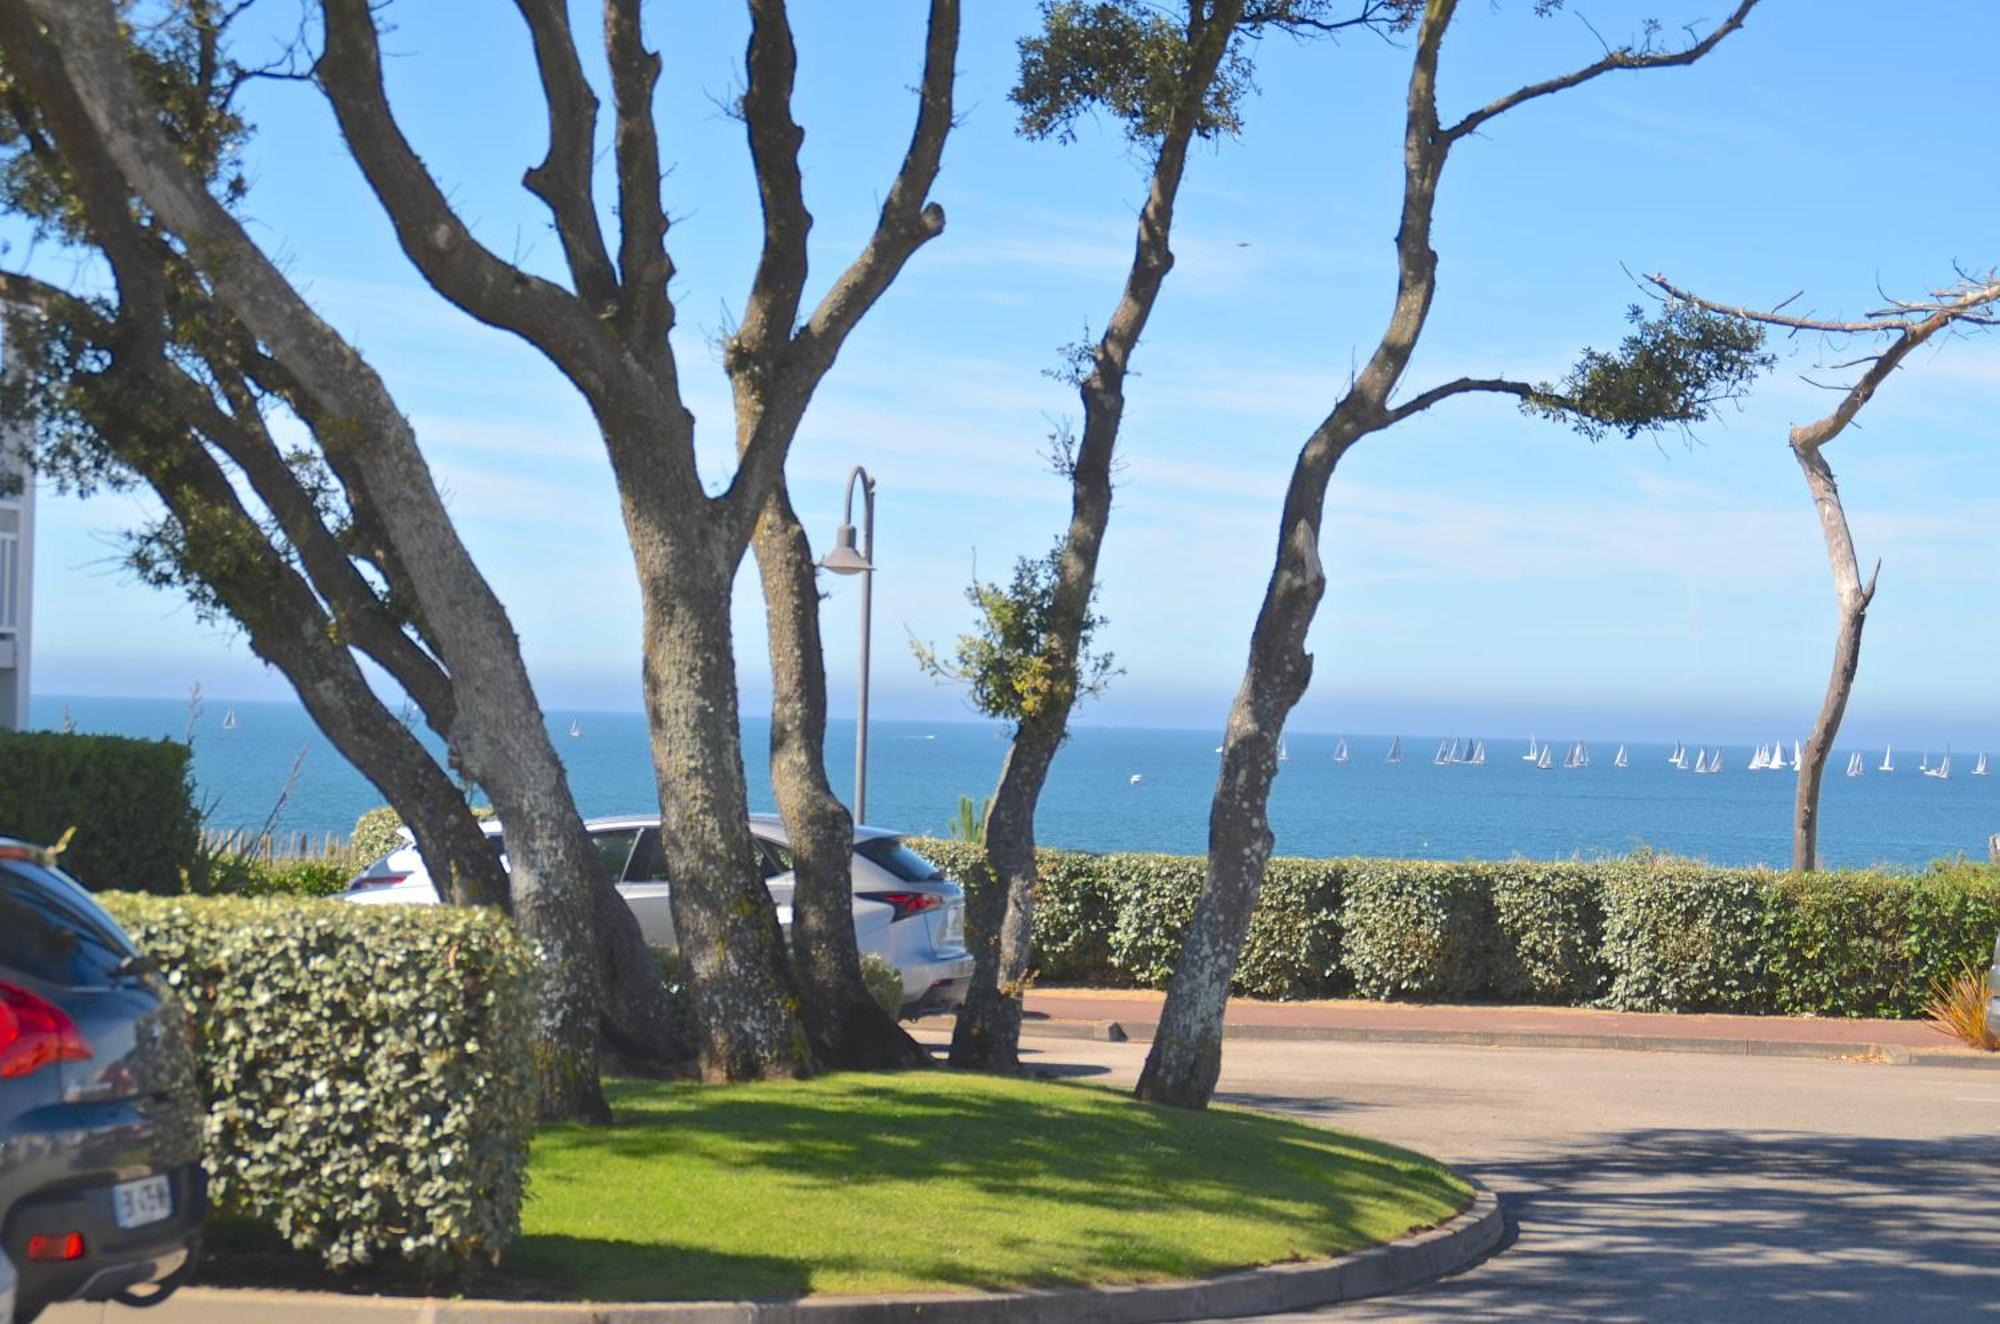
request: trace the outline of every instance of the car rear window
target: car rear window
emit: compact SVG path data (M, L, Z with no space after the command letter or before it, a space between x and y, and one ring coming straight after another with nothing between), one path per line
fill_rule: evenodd
M883 837L861 841L856 844L856 853L903 881L918 882L943 880L944 876L937 866L905 845L901 838Z
M102 985L133 951L128 942L77 886L59 873L25 861L0 861L0 966L40 980L70 986Z

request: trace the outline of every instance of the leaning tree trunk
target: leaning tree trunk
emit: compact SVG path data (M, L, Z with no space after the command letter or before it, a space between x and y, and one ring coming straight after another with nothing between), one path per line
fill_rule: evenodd
M1835 478L1819 447L1795 436L1792 447L1805 477L1819 517L1833 575L1839 614L1839 625L1828 687L1798 770L1794 812L1793 869L1812 872L1818 864L1818 816L1823 778L1856 677L1866 616L1876 589L1879 566L1864 585Z
M781 479L763 508L752 539L767 604L767 630L773 682L770 741L771 775L778 805L787 827L795 865L791 944L805 1030L818 1065L824 1070L882 1070L929 1066L930 1056L870 995L863 980L852 907L853 821L829 784L825 768L826 681L819 625L819 590L809 542Z
M716 1082L803 1077L814 1066L797 1012L799 1003L776 913L756 860L749 827L729 605L736 557L724 551L711 529L678 529L663 535L628 504L628 527L641 571L645 645L644 680L654 762L661 796L662 842L672 886L670 900L679 950L688 968L700 1030L703 1075Z

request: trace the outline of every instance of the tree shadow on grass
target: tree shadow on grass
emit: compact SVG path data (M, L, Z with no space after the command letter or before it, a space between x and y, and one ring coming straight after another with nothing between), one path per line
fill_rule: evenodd
M1531 1157L1460 1165L1497 1191L1520 1232L1514 1248L1458 1278L1362 1309L1363 1317L1404 1319L1775 1320L1953 1321L2000 1314L2000 1136L1978 1135L1929 1140L1893 1140L1763 1131L1648 1129L1587 1136Z

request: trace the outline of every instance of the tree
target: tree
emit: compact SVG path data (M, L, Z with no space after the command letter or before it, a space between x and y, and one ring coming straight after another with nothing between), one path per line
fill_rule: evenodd
M1268 30L1321 35L1349 28L1398 29L1410 20L1412 0L1361 0L1351 15L1335 19L1331 0L1190 0L1171 15L1143 0L1046 0L1041 33L1021 41L1021 75L1012 94L1024 136L1069 141L1079 117L1101 111L1123 123L1129 139L1150 155L1148 186L1125 284L1100 337L1070 349L1062 376L1077 389L1084 419L1080 437L1058 433L1056 465L1071 486L1072 515L1066 532L1046 558L1020 560L1011 587L975 583L969 595L980 615L979 629L960 640L953 663L920 646L919 660L935 674L968 682L976 708L1013 724L1013 736L985 819L982 842L990 884L973 890L968 909L968 935L975 959L974 976L954 1029L950 1061L957 1067L1017 1071L1022 997L1030 966L1038 800L1078 698L1097 692L1110 672L1110 658L1091 655L1097 568L1112 505L1112 469L1130 363L1174 262L1170 241L1175 207L1192 142L1239 131L1241 102L1252 89L1250 44Z
M1816 869L1819 804L1823 778L1858 670L1863 630L1882 567L1879 560L1864 584L1841 494L1823 448L1841 435L1913 351L1939 336L2000 324L2000 277L1991 271L1982 277L1959 276L1956 282L1915 301L1896 300L1855 320L1826 319L1783 313L1790 300L1766 311L1720 304L1681 289L1659 274L1647 279L1673 303L1750 324L1819 335L1825 342L1844 344L1860 339L1882 344L1880 348L1832 366L1863 369L1851 385L1840 389L1835 409L1812 421L1791 425L1787 438L1817 512L1833 578L1837 608L1837 633L1830 675L1813 730L1798 766L1793 818L1793 869L1808 872Z
M915 132L872 235L811 311L802 309L808 227L790 99L796 57L783 0L753 0L741 110L764 209L764 245L743 318L722 356L736 394L739 465L726 490L711 498L700 480L670 332L675 318L653 94L660 60L644 43L637 0L605 0L604 32L612 95L618 231L615 259L601 229L594 190L597 96L586 79L561 0L517 0L533 46L548 113L549 151L523 182L549 208L569 273L568 287L529 273L486 248L452 207L402 133L386 96L375 16L366 0L325 0L324 45L312 67L354 156L417 269L449 302L540 349L587 399L611 457L644 602L644 679L676 928L691 971L706 1073L731 1080L811 1070L790 964L749 836L728 609L733 578L811 396L854 327L915 251L943 229L942 210L926 200L950 125L957 0L932 0ZM228 307L334 418L351 428L370 491L411 568L426 619L444 642L448 623L475 629L500 656L519 656L494 635L499 607L463 599L476 575L444 531L410 431L372 371L324 325L218 205L158 150L164 140L131 82L108 5L34 1L30 8L52 35L110 156ZM512 843L562 818L547 795L501 806ZM554 756L538 723L518 754L536 769ZM411 502L388 490L398 476L427 494ZM526 695L525 671L492 679Z
M201 607L230 613L261 655L284 671L330 739L405 813L433 874L461 899L507 903L550 960L548 1023L539 1028L541 1105L548 1116L608 1120L595 1070L601 1007L624 1050L669 1060L685 1054L634 920L605 882L544 728L504 612L458 540L406 424L367 365L316 319L245 236L228 208L242 194L232 160L246 130L230 103L245 74L222 54L223 10L194 0L127 41L96 6L63 7L54 24L15 5L0 13L0 54L5 60L6 199L47 235L100 251L111 268L116 298L80 296L19 272L6 276L5 292L35 317L14 316L11 331L34 344L36 370L10 394L35 414L54 472L80 483L139 479L151 485L168 514L130 549L142 576L191 589ZM446 740L458 765L508 815L512 876L505 878L456 787L364 682L354 652L381 665ZM320 446L317 456L281 449L264 422L269 408L293 411ZM164 206L136 205L133 161ZM254 335L242 306L281 334Z
M1416 33L1406 100L1403 193L1396 239L1397 285L1391 312L1379 341L1332 410L1305 440L1288 482L1272 571L1251 636L1247 666L1231 709L1210 817L1206 878L1136 1092L1142 1099L1188 1107L1205 1107L1220 1073L1222 1017L1234 971L1273 845L1266 811L1283 724L1309 684L1313 662L1303 645L1326 585L1318 546L1327 488L1338 461L1357 443L1445 400L1469 393L1504 393L1541 412L1584 413L1589 406L1564 401L1556 388L1497 378L1457 378L1395 403L1394 396L1421 336L1437 289L1437 256L1431 247L1432 221L1443 170L1453 147L1516 107L1619 71L1684 66L1700 59L1742 26L1757 0L1744 0L1705 36L1678 50L1657 49L1655 25L1634 45L1612 48L1590 65L1508 93L1450 123L1439 117L1437 81L1441 45L1457 8L1456 0L1427 0ZM1723 354L1656 364L1673 389L1650 401L1645 415L1624 421L1642 429L1700 420L1716 400L1740 389L1749 372L1735 356Z

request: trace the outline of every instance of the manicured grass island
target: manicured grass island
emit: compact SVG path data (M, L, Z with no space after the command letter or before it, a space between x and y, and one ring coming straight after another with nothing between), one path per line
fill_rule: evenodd
M597 1300L653 1300L975 1290L1192 1278L1248 1266L1334 1255L1448 1220L1471 1200L1470 1188L1442 1166L1412 1152L1265 1114L1223 1107L1197 1113L1152 1107L1101 1087L925 1072L897 1076L837 1075L804 1082L721 1087L625 1082L612 1087L616 1126L547 1128L535 1140L522 1235L508 1251L502 1272L542 1294Z

